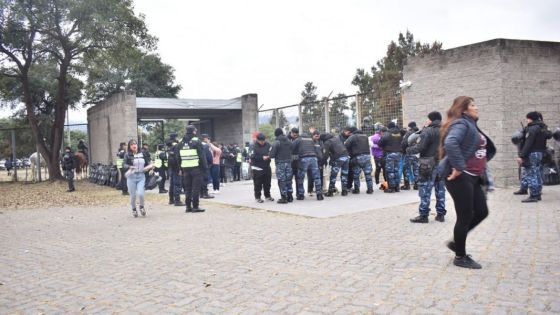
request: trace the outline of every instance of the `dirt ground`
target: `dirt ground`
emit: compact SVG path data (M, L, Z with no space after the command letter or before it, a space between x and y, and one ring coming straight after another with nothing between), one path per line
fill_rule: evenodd
M65 192L68 189L67 182L61 181L34 183L10 182L0 182L0 209L27 209L46 208L70 206L91 206L127 204L128 200L128 196L122 196L120 191L110 187L93 184L85 180L75 181L76 191L71 193ZM162 195L156 194L146 194L146 199L149 200L167 202L167 194Z

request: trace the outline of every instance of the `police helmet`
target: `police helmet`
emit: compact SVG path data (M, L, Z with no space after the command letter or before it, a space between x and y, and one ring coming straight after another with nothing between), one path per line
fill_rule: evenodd
M516 145L520 144L523 140L524 139L524 135L522 131L520 130L516 130L518 131L514 132L511 138L512 143Z

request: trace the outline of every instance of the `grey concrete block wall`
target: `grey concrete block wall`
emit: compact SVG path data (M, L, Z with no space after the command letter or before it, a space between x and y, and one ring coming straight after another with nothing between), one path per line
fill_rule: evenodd
M243 131L242 139L242 143L248 142L252 141L252 133L257 131L258 104L258 98L257 94L246 94L241 97L242 103L242 133Z
M100 163L105 164L116 163L116 154L120 142L125 142L131 139L137 139L137 124L136 97L134 91L125 91L115 94L102 102L88 109L88 127L90 135L90 157L91 163Z
M497 39L447 50L438 55L425 57L412 57L404 68L404 81L412 81L412 86L403 91L403 113L405 124L414 120L421 126L425 121L427 113L433 110L441 111L444 118L455 97L462 95L473 96L481 112L479 125L483 131L487 133L497 145L498 154L489 164L498 186L518 185L516 157L517 150L511 143L510 138L512 133L521 127L520 122L525 122L525 113L535 110L542 112L546 123L553 129L560 125L560 43L517 40ZM549 145L556 145L551 141Z
M231 113L227 115L221 116L214 118L214 137L217 142L226 144L235 143L242 144L243 137L242 116L242 112L238 110L236 111L231 111Z

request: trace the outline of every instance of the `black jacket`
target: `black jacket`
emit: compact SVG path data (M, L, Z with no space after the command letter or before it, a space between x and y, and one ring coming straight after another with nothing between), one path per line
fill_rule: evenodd
M306 135L302 135L296 139L293 143L293 154L298 156L299 158L308 157L317 157L320 161L322 158L322 152L316 147L314 142L312 138Z
M251 155L250 154L251 164L253 166L258 167L263 169L270 168L270 164L271 160L270 159L264 160L263 157L265 156L269 156L270 158L270 153L271 147L270 143L266 142L261 146L257 141L253 145L253 149Z
M424 128L420 134L418 141L414 144L410 145L406 150L406 154L420 154L420 157L436 157L437 161L438 157L440 137L440 133L441 121L435 120L428 126Z
M406 132L401 143L403 153L406 153L406 150L409 145L408 142L408 140L410 136L411 135L417 132L418 132L419 128L415 127L411 129L406 131Z
M64 170L71 170L75 169L75 160L76 158L73 152L71 151L68 152L65 152L64 154L61 162L63 171Z
M528 158L531 152L546 152L546 141L548 137L548 132L546 124L540 121L532 121L525 129L525 138L523 146L519 153L519 157L524 158Z
M342 156L348 156L348 152L346 148L342 142L339 137L335 137L334 135L330 134L321 134L320 138L323 142L323 146L324 158L325 161L330 158L333 159L337 159Z
M132 166L133 166L134 160L134 154L130 151L128 151L125 155L123 165L123 169L124 171L128 171L129 167ZM151 162L150 154L149 156L142 151L139 152L142 153L144 158L144 166L148 166Z
M292 162L292 142L284 135L279 135L276 139L272 145L271 151L269 156L277 161L283 161Z
M387 153L400 152L402 151L402 137L401 130L397 128L393 128L384 133L379 142L379 146L381 147L383 151Z
M355 157L364 154L370 154L370 152L368 136L358 129L357 131L353 132L352 134L344 143L351 157Z
M169 147L168 148L166 152L167 152L167 156L168 166L170 169L178 170L179 168L179 166L177 156L175 152L175 150L178 144L176 142L172 142L174 143Z
M180 168L182 160L180 154L180 150L184 148L196 149L199 162L198 168L204 171L208 170L208 166L206 160L206 156L203 150L202 144L199 139L188 134L183 137L182 141L177 144L175 148L175 155L177 159L177 162ZM186 169L192 169L190 168L183 168Z

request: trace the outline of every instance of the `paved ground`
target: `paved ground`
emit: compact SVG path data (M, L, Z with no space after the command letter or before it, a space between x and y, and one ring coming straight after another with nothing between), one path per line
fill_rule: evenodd
M492 314L560 313L560 186L544 188L543 201L536 204L521 204L518 196L512 196L512 189L499 189L490 195L490 217L469 237L467 250L484 266L482 270L464 270L452 265L452 254L442 245L451 235L455 218L452 203L448 203L449 214L445 223L434 222L432 216L429 224L411 224L407 220L416 214L416 203L326 218L314 218L205 202L208 211L203 214L185 214L178 208L148 201L148 218L132 218L124 200L121 207L76 208L72 207L35 210L0 210L0 313L139 313L154 314L177 313L263 313L346 314L350 313L403 314L415 313ZM354 207L353 197L347 197L346 208ZM226 189L248 190L245 185ZM315 204L319 202L309 200L300 205ZM327 209L332 200L320 203ZM381 198L377 191L371 199Z

